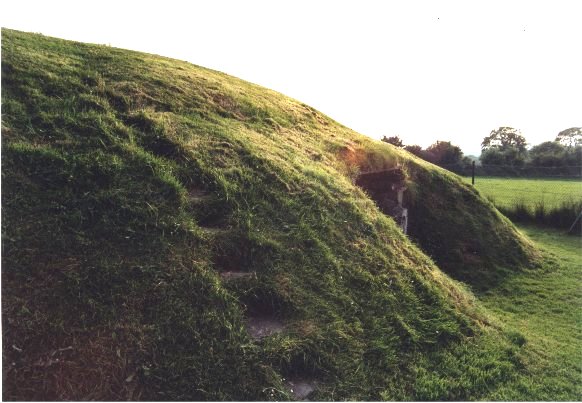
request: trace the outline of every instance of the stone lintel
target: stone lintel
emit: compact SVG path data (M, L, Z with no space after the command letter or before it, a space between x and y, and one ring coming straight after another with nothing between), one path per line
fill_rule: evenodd
M401 168L392 168L392 169L363 173L358 176L356 180L356 185L364 189L364 190L373 191L399 190L405 187L405 175Z

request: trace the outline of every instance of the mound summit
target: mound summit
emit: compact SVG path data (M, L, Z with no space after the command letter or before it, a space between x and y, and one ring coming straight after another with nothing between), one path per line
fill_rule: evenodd
M535 264L539 253L492 205L456 176L394 148L356 133L306 105L275 92L209 69L158 56L2 29L2 241L3 399L10 400L274 400L278 399L363 400L477 399L485 388L506 381L518 365L517 345L477 302L463 282L476 290L485 289L512 271ZM406 180L405 204L409 207L409 237L355 184L358 174L400 167Z

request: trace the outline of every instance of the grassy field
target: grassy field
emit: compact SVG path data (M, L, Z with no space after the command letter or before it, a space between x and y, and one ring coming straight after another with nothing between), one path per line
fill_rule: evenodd
M506 326L514 329L524 336L525 345L518 354L523 366L515 378L484 398L494 400L581 400L582 393L582 312L579 308L582 304L582 240L577 237L566 236L559 231L528 226L521 229L549 254L553 256L554 262L541 271L529 271L521 272L480 297L486 307L495 313Z
M540 178L536 179L524 178L476 177L475 182L475 187L485 196L493 201L497 206L506 207L510 207L517 202L523 202L534 208L537 203L542 203L548 208L554 208L559 206L564 202L582 199L582 181L579 179L562 179ZM463 178L470 183L472 179L469 177Z
M582 181L578 179L523 178L476 177L475 187L484 196L493 202L499 211L515 222L528 223L534 223L556 228L570 229L572 233L582 233L582 224L580 220L576 221L582 209ZM465 176L466 181L470 183L471 179Z

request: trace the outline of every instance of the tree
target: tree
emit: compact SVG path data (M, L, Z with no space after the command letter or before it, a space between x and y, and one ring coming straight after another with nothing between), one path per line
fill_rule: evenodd
M411 153L424 160L434 163L433 158L432 160L432 155L430 154L420 146L418 145L408 145L404 147L405 150Z
M559 132L555 140L555 141L567 147L571 147L582 146L582 127L572 127Z
M529 164L533 167L558 167L564 165L567 150L561 143L554 141L546 141L531 148L529 152Z
M568 152L566 154L565 161L565 165L570 166L582 167L582 145L576 145L578 146L567 148Z
M399 136L393 136L389 137L383 136L383 137L381 140L381 141L394 145L394 146L402 148L403 147L403 143Z
M482 151L489 149L494 148L504 151L510 148L515 148L520 153L525 153L527 143L525 138L518 129L510 127L499 127L498 129L492 130L489 136L486 136L481 144Z
M431 159L434 164L441 166L460 164L463 158L463 153L459 147L451 144L451 142L438 141L427 148L427 153L433 157Z
M512 167L522 167L525 163L527 152L526 146L527 144L526 140L519 130L511 127L501 127L491 131L490 135L484 138L481 144L482 152L480 159L483 165L504 165Z
M500 165L505 165L505 157L503 154L503 152L496 148L490 148L483 150L479 158L483 165L491 165L495 166Z
M461 175L466 173L471 166L472 162L469 158L463 156L463 153L459 146L452 145L450 141L437 141L425 150L420 145L408 145L404 147L405 150L417 156L422 159Z
M516 147L508 147L504 149L493 147L484 150L479 158L482 164L487 170L487 172L496 173L502 173L514 172L513 168L525 166L525 152L520 152ZM508 167L507 172L503 168ZM486 167L488 166L495 166L493 167Z
M421 146L417 145L408 145L404 147L405 150L417 156L422 158L422 156L423 150Z
M581 172L580 167L582 164L582 145L572 146L566 146L563 142L553 141L546 141L531 148L528 153L528 159L525 167L532 168L527 172L537 174L557 176L556 175L579 177Z

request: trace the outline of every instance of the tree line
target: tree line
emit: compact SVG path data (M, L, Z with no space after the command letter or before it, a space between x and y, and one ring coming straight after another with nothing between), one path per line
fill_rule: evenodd
M499 127L484 138L481 144L481 154L476 162L479 174L484 175L535 176L582 176L582 127L574 127L566 129L558 133L554 140L542 142L528 149L526 139L519 130L511 127ZM417 145L405 145L399 136L384 137L380 140L404 149L425 160L461 175L469 175L471 171L474 160L464 155L460 147L454 145L449 141L437 141L425 149Z

